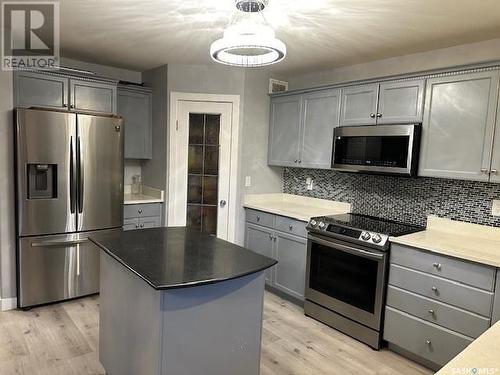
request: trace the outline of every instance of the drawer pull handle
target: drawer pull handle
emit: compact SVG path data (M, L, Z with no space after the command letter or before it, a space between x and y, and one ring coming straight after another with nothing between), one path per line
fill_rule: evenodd
M433 263L433 268L434 266L437 270L441 270L442 265L439 263Z
M293 225L290 224L289 227L290 230L293 230Z
M260 220L260 216L257 216L256 219L257 222L261 221Z
M432 291L434 291L437 295L438 291L438 290L436 286L432 286Z
M428 310L429 314L434 315L435 315L435 311L432 309L430 309Z
M429 340L426 340L427 345L431 346L430 345L433 343Z
M142 214L143 210L142 212L142 209L138 209L138 213L141 214Z

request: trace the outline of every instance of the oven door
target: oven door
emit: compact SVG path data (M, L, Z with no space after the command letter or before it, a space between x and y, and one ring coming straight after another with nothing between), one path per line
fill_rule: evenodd
M336 239L326 238L314 235L308 235L308 243L306 277L306 289L305 293L306 299L376 330L380 329L381 323L383 302L385 297L385 285L387 264L388 260L387 253L347 243Z
M384 125L370 126L336 127L334 137L334 146L332 162L333 169L341 171L387 174L400 174L409 176L416 174L417 168L420 134L420 124L410 125Z

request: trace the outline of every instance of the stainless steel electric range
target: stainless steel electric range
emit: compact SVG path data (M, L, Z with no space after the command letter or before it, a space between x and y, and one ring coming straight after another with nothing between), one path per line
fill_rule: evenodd
M307 225L308 239L305 297L305 314L339 330L363 342L376 349L380 349L382 333L383 314L387 281L390 241L388 237L399 236L420 231L425 228L375 217L352 213L312 218Z

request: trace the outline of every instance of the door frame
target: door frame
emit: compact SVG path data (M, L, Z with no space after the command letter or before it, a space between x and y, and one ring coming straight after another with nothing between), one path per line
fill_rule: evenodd
M182 102L230 103L232 107L231 116L231 142L229 177L229 191L227 203L228 215L227 241L235 243L238 218L238 211L237 206L240 189L238 182L239 150L240 103L240 95L234 95L213 94L195 93L171 92L170 97L167 163L167 185L168 189L167 204L165 208L165 214L167 226L185 226L185 220L182 223L176 215L175 208L175 203L179 193L176 188L180 173L175 163L177 150L177 144L175 134L178 129L178 118L179 108Z

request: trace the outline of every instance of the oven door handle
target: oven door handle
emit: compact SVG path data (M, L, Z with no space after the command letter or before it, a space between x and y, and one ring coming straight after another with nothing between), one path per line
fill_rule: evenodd
M337 249L352 254L361 256L367 258L378 260L383 260L386 254L380 254L361 249L349 246L344 245L336 242L334 243L312 235L309 235L308 238L310 240L331 248Z

